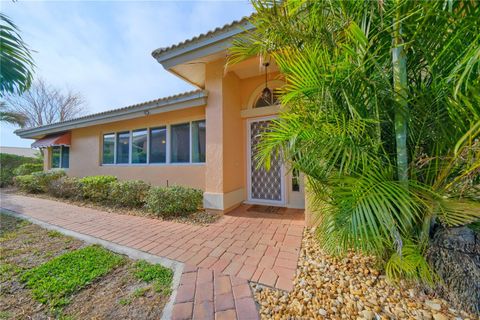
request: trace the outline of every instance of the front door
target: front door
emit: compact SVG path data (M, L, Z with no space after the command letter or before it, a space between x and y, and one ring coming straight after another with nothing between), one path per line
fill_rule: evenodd
M251 119L247 121L248 143L248 199L250 203L268 204L275 205L285 205L284 186L284 170L282 162L279 155L272 156L270 170L266 170L264 165L258 166L258 162L255 157L260 139L262 133L268 130L272 118L264 118L260 119Z

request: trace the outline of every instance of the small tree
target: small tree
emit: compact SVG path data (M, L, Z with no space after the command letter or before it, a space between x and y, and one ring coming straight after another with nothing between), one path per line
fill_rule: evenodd
M330 253L344 253L351 249L375 254L386 261L386 273L391 278L421 279L430 284L437 280L425 258L429 238L439 224L444 227L462 226L480 220L480 206L477 186L480 182L480 101L479 97L480 71L480 7L476 1L422 1L400 0L388 1L288 0L282 1L252 0L256 13L250 20L255 28L236 37L230 50L229 63L235 63L254 56L274 59L287 82L280 90L282 104L287 106L262 137L256 157L268 167L272 155L280 152L292 167L306 174L310 188L311 209L320 216L317 230L321 246Z
M25 119L22 127L35 127L68 120L79 116L85 113L85 103L83 97L79 93L71 91L63 92L59 89L48 84L44 80L40 79L34 82L29 90L19 96L15 95L8 95L5 99L7 106L6 111L22 115Z

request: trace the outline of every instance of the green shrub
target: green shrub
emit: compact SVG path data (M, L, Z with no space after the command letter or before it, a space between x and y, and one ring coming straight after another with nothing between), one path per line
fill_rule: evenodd
M95 202L108 202L110 193L111 184L117 181L117 178L114 176L91 176L80 179L80 183L82 187L83 198Z
M15 169L13 171L14 176L18 176L27 175L31 174L35 172L39 172L43 171L43 164L39 163L25 163L19 166Z
M35 172L29 175L24 175L18 176L14 178L15 184L20 190L31 193L43 193L48 191L48 187L51 182L65 176L65 172L62 170L52 170L54 171L42 172Z
M81 184L78 178L72 177L67 177L65 176L58 179L50 181L50 182L47 188L47 192L53 196L59 198L74 199L78 199L82 198L82 189Z
M4 153L0 153L0 164L1 162L0 171L0 187L4 187L13 184L13 176L14 178L13 170L19 166L25 163L42 163L42 158L36 158L26 157L9 154Z
M38 181L35 176L31 175L24 175L22 176L16 176L14 179L14 183L16 187L22 191L30 193L41 193L43 189L39 186Z
M48 187L52 181L56 180L62 177L66 176L66 174L64 170L49 170L51 171L43 172L36 172L32 173L32 176L34 176L38 185L41 190L41 192L45 192L44 193L48 191Z
M170 216L178 216L196 212L202 204L203 192L200 190L187 187L177 186L171 187L152 187L147 195L146 204L148 210L158 215L167 217Z
M150 188L150 185L140 180L132 180L130 181L113 182L110 186L110 198L115 206L128 207L142 207L145 203L145 199L147 195Z

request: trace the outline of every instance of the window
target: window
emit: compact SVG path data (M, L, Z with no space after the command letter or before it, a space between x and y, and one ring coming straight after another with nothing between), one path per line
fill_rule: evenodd
M200 163L205 162L206 140L206 126L205 119L201 121L196 121L192 122L192 162L196 163Z
M171 128L171 163L186 163L190 162L190 126L189 122L184 124L172 125Z
M60 168L61 149L61 147L59 146L55 146L53 147L52 148L52 153L51 164L51 168Z
M264 107L273 106L280 104L279 96L277 92L269 89L270 90L261 93L257 99L257 100L254 105L254 108L260 108Z
M292 172L292 191L297 192L301 191L300 190L300 175L298 169L293 169Z
M61 149L61 168L69 168L69 147L67 146L62 146Z
M102 163L105 164L114 164L115 142L115 134L105 134L103 137L103 156Z
M58 168L62 168L66 169L69 168L69 147L67 146L53 146L52 148L51 161L51 168L53 169Z
M132 163L146 163L147 161L147 130L145 129L139 129L141 130L136 130L132 131Z
M116 163L119 164L129 163L129 154L130 132L121 132L117 134L117 148Z
M206 120L195 121L178 124L147 129L138 129L131 131L125 131L114 133L103 134L102 157L102 164L106 165L117 164L143 164L194 163L204 163L206 158ZM54 157L56 162L60 161L63 165L68 166L68 148L62 151L64 155L58 161L58 156Z
M159 128L154 128L150 130L150 156L149 163L166 163L166 157L167 131L166 127L161 127Z

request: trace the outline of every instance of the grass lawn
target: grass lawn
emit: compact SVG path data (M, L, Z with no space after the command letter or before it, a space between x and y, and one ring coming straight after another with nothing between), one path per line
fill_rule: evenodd
M39 318L97 319L112 318L118 319L133 318L160 318L163 308L170 294L173 272L169 269L143 261L134 261L124 256L113 253L97 245L89 246L81 241L65 236L58 232L46 230L24 221L0 213L0 319Z
M22 274L21 279L31 291L35 299L44 304L48 304L53 307L58 307L68 304L68 296L82 288L90 283L94 280L106 274L116 267L123 263L125 259L122 256L114 254L98 246L89 246L59 256L37 267L27 271Z

